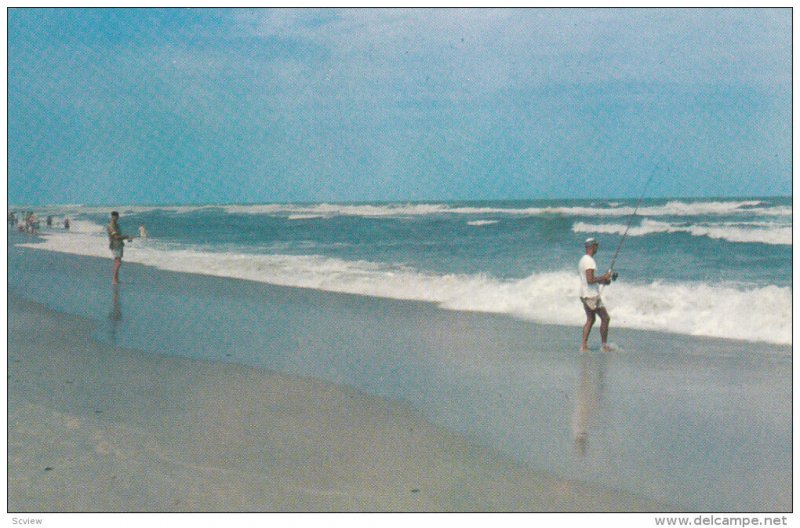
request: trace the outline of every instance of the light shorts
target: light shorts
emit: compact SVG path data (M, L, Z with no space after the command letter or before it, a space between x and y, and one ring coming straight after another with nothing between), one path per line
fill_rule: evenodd
M596 296L594 297L581 297L582 302L587 309L591 311L595 311L604 307L602 300L600 296Z
M120 260L123 256L123 247L119 247L115 248L112 248L111 251L114 258L120 258Z

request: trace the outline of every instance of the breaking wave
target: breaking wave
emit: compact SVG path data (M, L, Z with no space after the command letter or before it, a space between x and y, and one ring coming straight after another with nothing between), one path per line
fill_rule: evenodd
M197 247L181 248L151 240L137 240L126 249L126 260L166 270L257 281L272 284L379 297L432 302L445 309L506 314L541 323L581 325L584 317L578 299L578 278L573 271L535 273L523 279L499 279L482 274L435 274L400 265L391 265L365 261L354 261L315 255L254 255L232 251L214 252ZM604 299L612 312L615 326L702 336L720 337L783 344L792 343L792 293L790 287L751 287L720 283L668 283L634 284L618 282L604 293ZM44 233L42 242L19 244L26 247L76 254L109 258L103 227L92 222L76 221L72 232Z
M626 217L634 213L634 207L617 201L583 206L519 207L461 205L444 203L337 204L333 203L303 204L192 205L174 206L99 206L65 205L41 207L36 208L38 213L67 215L88 214L107 214L113 209L124 215L160 211L183 214L206 210L222 210L230 214L265 215L279 215L297 219L309 217L329 218L339 216L374 217L392 217L438 215L481 215L548 216ZM661 205L646 205L639 208L637 214L644 217L671 216L675 217L745 215L757 215L777 217L791 217L791 206L775 205L757 200L689 201L673 200Z
M791 225L763 222L744 222L700 223L696 224L670 223L645 219L637 226L631 226L628 232L628 236L643 236L660 233L687 233L693 236L704 237L738 243L759 243L777 245L792 245L792 229ZM591 224L583 222L574 223L572 228L573 232L580 233L624 234L627 226L623 224Z

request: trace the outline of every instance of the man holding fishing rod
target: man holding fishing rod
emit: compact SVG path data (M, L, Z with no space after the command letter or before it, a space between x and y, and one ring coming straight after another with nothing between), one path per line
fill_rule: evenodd
M600 332L603 352L609 351L607 341L610 317L602 302L600 289L599 285L606 285L611 283L616 274L611 270L600 276L595 276L597 266L593 257L599 249L599 243L593 238L588 238L585 242L585 254L579 261L579 270L581 281L581 299L587 318L583 328L582 342L580 352L588 352L588 337L598 315L601 320Z
M602 320L600 329L602 345L602 350L607 353L610 349L607 342L610 317L602 303L600 285L607 285L616 280L618 275L614 270L617 258L644 198L647 188L656 174L657 165L651 173L645 185L634 209L628 220L626 227L613 256L607 273L601 276L595 276L597 266L593 257L599 249L599 244L593 237L585 240L585 255L579 260L579 272L581 280L581 298L587 318L583 328L582 342L580 352L588 352L588 337L598 314Z
M119 215L118 211L112 211L109 223L106 228L109 240L109 249L111 250L114 260L112 284L119 284L119 270L121 266L123 253L124 243L125 240L132 241L134 237L122 234L118 223Z

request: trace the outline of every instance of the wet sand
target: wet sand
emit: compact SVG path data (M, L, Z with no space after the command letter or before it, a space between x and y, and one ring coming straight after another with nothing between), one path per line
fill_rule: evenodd
M194 511L199 512L364 511L664 511L667 506L603 488L556 478L531 470L494 451L473 444L460 435L431 424L407 406L338 385L240 365L147 354L99 343L92 338L93 324L87 319L55 312L10 293L8 327L8 508L10 512L131 512Z
M73 394L75 381L60 374L68 365L21 392L18 388L46 371L44 364L87 346L105 361L84 377L81 397L107 402L111 393L119 414L113 421L153 430L153 420L163 415L158 433L147 433L161 448L178 444L202 451L190 465L202 468L222 448L194 440L223 422L226 434L243 424L263 438L286 431L280 442L291 446L324 420L319 415L282 423L280 416L262 415L257 402L268 402L273 384L291 387L335 387L361 402L377 401L403 411L476 455L429 478L450 482L446 498L426 496L414 478L381 498L322 504L297 501L291 507L267 501L247 508L354 511L479 511L614 510L785 512L791 510L792 347L617 328L612 323L611 341L619 346L611 354L576 352L581 327L545 325L501 315L450 311L427 303L365 297L163 270L126 262L119 289L110 287L111 260L15 247L9 239L8 266L9 293L59 312L30 317L10 330L11 358L40 341L38 318L59 329L51 341L39 346L40 363L11 363L10 400L43 402L47 407L74 415L74 407L52 407L65 394ZM437 466L414 450L420 429L412 436L382 437L381 445L408 448L393 458L364 462L370 468L400 467L411 458L423 469ZM355 455L344 453L313 460L307 482L324 482L323 491L340 490L343 480L329 479L318 461L354 465ZM597 503L569 496L544 498L536 482L549 478L573 488L593 490L585 495L610 497ZM512 485L505 480L517 471L492 469L506 485L473 476L489 461L526 472ZM382 425L371 422L352 437L361 449ZM128 348L131 380L116 366L121 348ZM214 378L200 385L185 373L200 368ZM88 419L108 420L110 409L85 409ZM158 382L159 401L143 406L151 384ZM263 466L269 458L265 451L245 463L246 468ZM313 401L315 391L297 388L296 400ZM342 420L360 412L340 403ZM318 452L337 453L344 448L335 442ZM324 438L340 424L335 421L316 436ZM364 486L368 497L385 484ZM239 511L237 506L192 506ZM184 416L205 416L199 426ZM183 446L170 460L192 452ZM646 507L632 496L659 503ZM234 382L233 372L253 376ZM599 339L595 332L589 342L596 349ZM236 441L257 446L258 438ZM16 415L19 423L33 408ZM327 408L317 401L310 410Z

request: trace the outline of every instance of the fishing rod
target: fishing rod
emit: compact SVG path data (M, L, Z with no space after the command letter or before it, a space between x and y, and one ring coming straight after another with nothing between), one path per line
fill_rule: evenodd
M647 188L652 180L656 173L657 165L656 165L653 170L645 185L633 212L628 221L626 228L614 254L609 268L609 272L612 273L611 280L616 280L618 274L613 271L616 261L633 221L644 198Z

